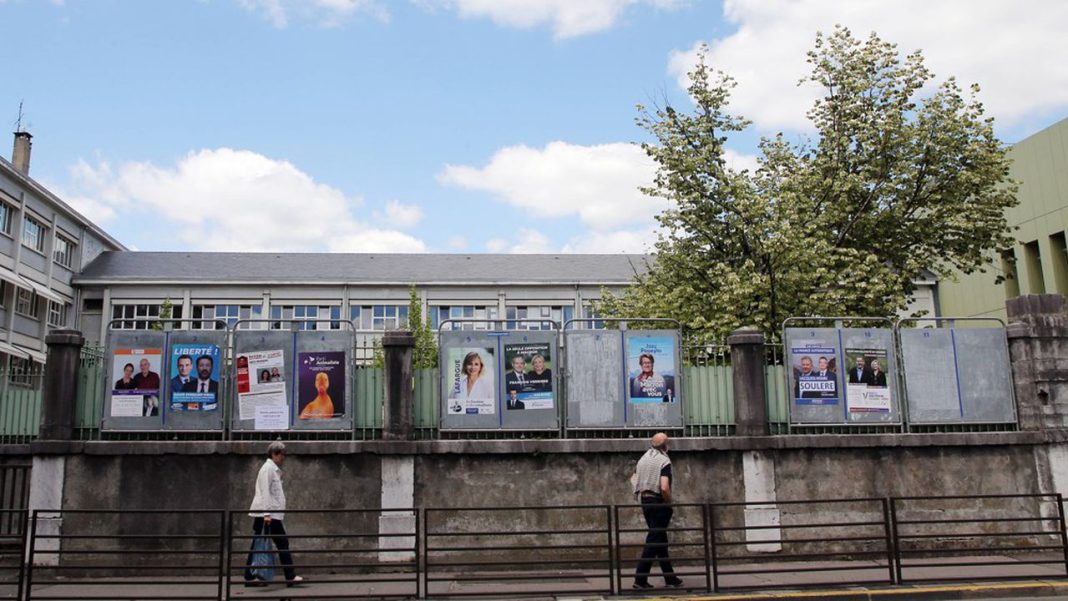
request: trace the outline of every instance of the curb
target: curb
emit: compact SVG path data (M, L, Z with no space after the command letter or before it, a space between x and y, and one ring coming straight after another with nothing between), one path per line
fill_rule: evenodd
M1001 582L982 584L974 584L888 587L875 589L833 589L777 592L727 593L707 595L651 596L630 596L621 598L648 601L796 601L830 599L836 601L877 601L918 600L942 601L1012 597L1045 597L1068 594L1068 581L1030 580L1021 582Z

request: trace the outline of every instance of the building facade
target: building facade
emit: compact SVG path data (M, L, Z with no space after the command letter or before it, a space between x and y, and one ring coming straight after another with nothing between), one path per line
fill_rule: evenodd
M44 338L50 329L82 326L79 320L80 295L72 280L77 273L103 252L125 250L124 246L29 176L31 136L25 132L16 132L12 162L0 157L0 367L9 373L8 381L18 383L22 375L45 358Z
M1068 119L1065 119L1013 145L1009 153L1012 163L1010 176L1019 182L1019 204L1007 212L1008 223L1015 228L1016 245L995 259L994 264L982 273L958 276L957 281L941 281L938 288L942 314L948 316L989 317L1006 319L1005 300L1023 294L1059 293L1068 295L1068 243L1065 236L1068 231ZM996 284L999 275L1005 280Z

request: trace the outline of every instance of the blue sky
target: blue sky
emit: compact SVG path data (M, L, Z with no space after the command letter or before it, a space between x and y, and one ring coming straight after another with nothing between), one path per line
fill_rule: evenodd
M742 167L751 163L757 135L782 131L801 136L814 90L796 87L815 31L843 23L862 35L874 29L906 50L922 47L936 73L982 83L984 99L1004 140L1013 142L1068 115L1068 73L1060 63L1068 48L1059 26L1068 21L1068 3L1036 0L1024 9L1001 2L902 2L805 0L252 0L95 1L0 0L0 34L7 58L0 79L0 119L13 127L19 102L25 101L25 123L35 137L31 174L129 246L144 250L251 250L400 252L639 252L655 238L654 216L663 201L642 197L635 188L650 179L653 167L631 143L645 139L634 123L635 103L688 103L678 83L700 42L711 45L713 63L740 79L734 109L755 121L753 131L731 142L731 160Z

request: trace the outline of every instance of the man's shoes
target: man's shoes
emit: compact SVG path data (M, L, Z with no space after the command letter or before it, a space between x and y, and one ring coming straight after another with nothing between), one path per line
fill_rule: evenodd
M652 584L651 584L646 581L636 581L632 584L632 588L641 590L654 588Z
M247 587L264 587L268 586L268 582L262 579L256 578L250 579L245 581L244 586Z
M677 577L671 577L669 578L665 578L666 586L671 587L679 587L683 586L683 580Z
M291 588L296 587L302 587L306 586L305 582L303 577L299 576L295 576L292 580L286 582L286 586Z

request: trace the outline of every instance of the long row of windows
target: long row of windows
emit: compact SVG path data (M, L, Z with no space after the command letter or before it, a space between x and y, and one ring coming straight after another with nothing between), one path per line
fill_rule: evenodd
M23 215L22 244L26 247L43 254L45 253L49 230L45 224L30 215ZM54 262L68 269L72 267L76 242L63 234L57 232L52 250ZM5 202L0 201L0 233L11 236L12 221L15 209Z
M40 304L43 299L31 290L19 287L14 287L14 307L15 313L35 320L39 318ZM48 300L47 305L48 312L47 319L48 325L57 328L62 328L68 326L69 305ZM7 298L10 285L6 281L0 280L0 309L8 309Z
M214 329L223 327L218 322L225 322L228 327L234 327L240 320L239 329L282 329L287 321L299 322L297 328L301 330L342 330L342 305L271 305L267 319L263 317L261 305L216 304L212 305L193 305L190 326L195 329ZM507 306L503 323L506 330L550 330L553 322L561 326L574 316L574 308L570 305ZM471 330L491 330L501 323L497 306L451 305L430 307L430 326L436 330L446 320L473 320L458 324L456 328ZM380 331L408 327L409 305L380 304L351 306L348 317L356 329ZM117 329L150 329L153 321L160 318L161 304L119 304L112 307L112 319L117 321L113 327ZM182 319L182 305L173 305L171 319ZM597 317L587 308L586 317Z

